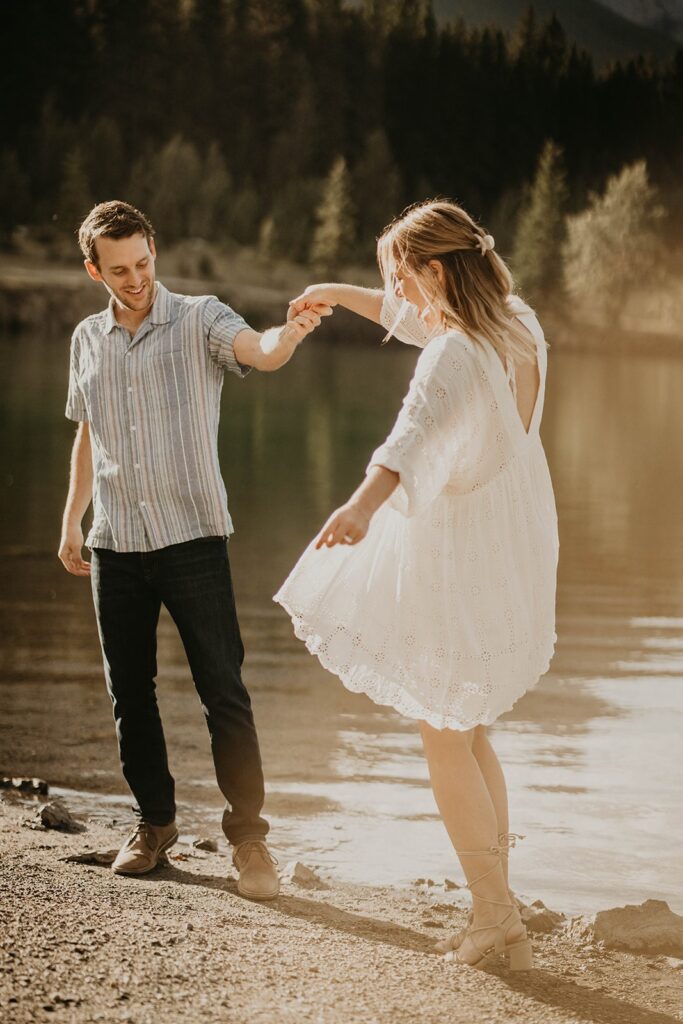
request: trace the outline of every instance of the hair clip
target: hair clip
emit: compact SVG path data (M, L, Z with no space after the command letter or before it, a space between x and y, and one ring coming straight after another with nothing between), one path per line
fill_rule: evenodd
M482 255L485 255L489 251L494 249L495 243L494 236L487 234L479 237L478 239L479 249Z

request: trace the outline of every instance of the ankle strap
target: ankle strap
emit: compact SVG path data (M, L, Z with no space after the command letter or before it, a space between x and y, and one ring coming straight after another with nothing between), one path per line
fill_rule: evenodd
M502 833L498 835L498 842L502 848L502 853L507 853L510 848L514 848L517 844L517 840L522 840L526 838L524 835L512 833Z

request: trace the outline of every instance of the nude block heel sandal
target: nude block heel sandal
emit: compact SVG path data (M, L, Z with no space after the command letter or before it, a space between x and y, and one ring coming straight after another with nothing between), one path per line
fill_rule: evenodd
M444 954L450 951L458 949L466 937L467 933L473 922L473 914L471 910L468 913L465 927L453 932L444 939L435 943L434 948L437 952ZM501 855L509 858L509 850L515 847L518 840L522 840L526 837L520 834L508 833L502 833L497 837ZM514 894L509 889L511 900L515 902Z
M515 844L506 834L506 842L498 846L492 846L488 850L472 851L458 851L458 856L492 856L497 858L495 863L486 871L467 885L473 895L484 902L507 908L508 912L497 924L467 928L463 941L468 937L480 957L471 964L460 957L458 949L446 953L448 959L461 965L481 969L503 954L507 959L511 971L531 970L533 966L533 953L532 946L520 917L516 903L495 900L476 892L474 887L493 872L499 865L509 846ZM484 949L478 947L475 936L482 932L496 932L493 944ZM511 920L516 914L524 931L517 939L511 942L506 941L507 932L511 930L515 922Z

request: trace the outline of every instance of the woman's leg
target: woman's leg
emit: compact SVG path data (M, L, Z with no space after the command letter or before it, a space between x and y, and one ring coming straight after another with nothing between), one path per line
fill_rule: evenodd
M476 962L480 952L493 944L498 934L494 926L507 917L506 930L508 942L524 936L524 929L516 910L510 910L510 901L503 866L505 858L485 853L473 855L467 851L485 851L498 846L499 824L495 807L473 749L474 731L436 730L422 721L420 726L433 792L443 821L457 853L463 852L460 861L468 883L472 886L473 928L480 929L473 938L466 938L458 952L459 958L467 962Z
M478 726L473 730L472 751L476 759L493 804L497 822L498 835L509 833L509 817L507 788L502 768L498 758L488 738L487 728L483 726ZM503 856L503 872L508 885L508 856Z

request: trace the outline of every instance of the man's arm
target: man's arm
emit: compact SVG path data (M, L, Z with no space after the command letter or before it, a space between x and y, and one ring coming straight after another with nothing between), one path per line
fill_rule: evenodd
M277 370L289 360L304 337L320 325L322 316L331 315L332 309L327 304L319 304L313 309L309 308L299 312L290 308L287 322L284 326L270 328L261 334L249 328L241 330L235 337L233 345L234 354L239 363L245 366L251 366L262 371L270 371Z
M63 518L62 531L58 556L67 571L78 576L89 576L91 564L82 558L83 536L81 525L83 517L92 499L93 471L89 426L88 422L80 422L77 431L72 451L70 469L70 483Z

